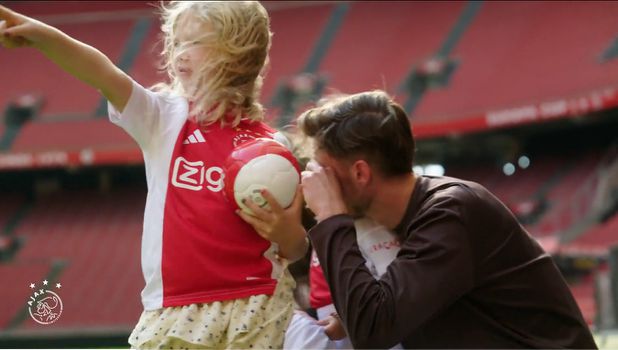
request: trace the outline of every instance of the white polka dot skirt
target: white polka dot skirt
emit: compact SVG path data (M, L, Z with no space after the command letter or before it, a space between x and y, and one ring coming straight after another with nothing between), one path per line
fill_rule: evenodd
M278 283L273 296L257 295L242 299L165 308L143 312L129 339L129 343L135 349L280 349L283 345L284 335L291 318L294 307L293 290L296 284L287 269Z

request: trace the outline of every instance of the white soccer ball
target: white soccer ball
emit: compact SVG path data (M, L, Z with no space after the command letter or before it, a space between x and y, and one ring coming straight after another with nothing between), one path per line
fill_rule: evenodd
M288 207L293 201L300 178L299 167L292 153L279 143L269 139L256 139L240 146L232 153L226 162L225 188L228 199L233 200L242 211L253 214L251 210L241 201L247 197L261 207L269 207L261 191L266 188L283 208Z

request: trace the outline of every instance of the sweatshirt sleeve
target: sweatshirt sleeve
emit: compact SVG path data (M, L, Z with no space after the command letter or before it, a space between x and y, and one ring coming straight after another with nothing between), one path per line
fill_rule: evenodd
M443 310L474 286L474 276L472 255L464 221L460 212L461 203L455 197L442 197L414 218L412 223L407 226L407 235L397 257L379 280L374 279L367 267L356 242L353 218L344 214L326 219L310 230L309 234L330 287L335 305L355 348L389 348L400 342L410 333L421 326L435 314Z

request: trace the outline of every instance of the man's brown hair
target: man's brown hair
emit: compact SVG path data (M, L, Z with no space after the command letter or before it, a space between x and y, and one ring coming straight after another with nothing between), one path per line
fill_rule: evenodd
M411 172L415 148L415 143L408 118L402 107L391 99L384 91L377 90L346 96L340 96L331 99L319 106L303 113L297 121L299 129L307 136L314 139L316 147L339 159L352 159L363 155L371 165L377 167L384 176L396 176Z

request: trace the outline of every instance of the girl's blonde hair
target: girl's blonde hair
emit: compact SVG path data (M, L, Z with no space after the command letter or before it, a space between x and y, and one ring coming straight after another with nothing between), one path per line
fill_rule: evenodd
M164 47L162 53L165 68L171 82L158 84L154 87L159 90L165 90L180 94L194 101L192 112L201 124L209 124L218 121L235 126L244 118L260 121L265 117L263 107L258 101L263 81L264 68L267 64L272 35L268 14L262 5L256 1L226 2L172 1L167 4L162 4L162 30L164 37ZM200 69L195 91L185 91L174 71L173 64L187 47L196 42L206 47L208 53ZM177 46L176 31L180 19L198 20L213 29L203 33L191 43Z

